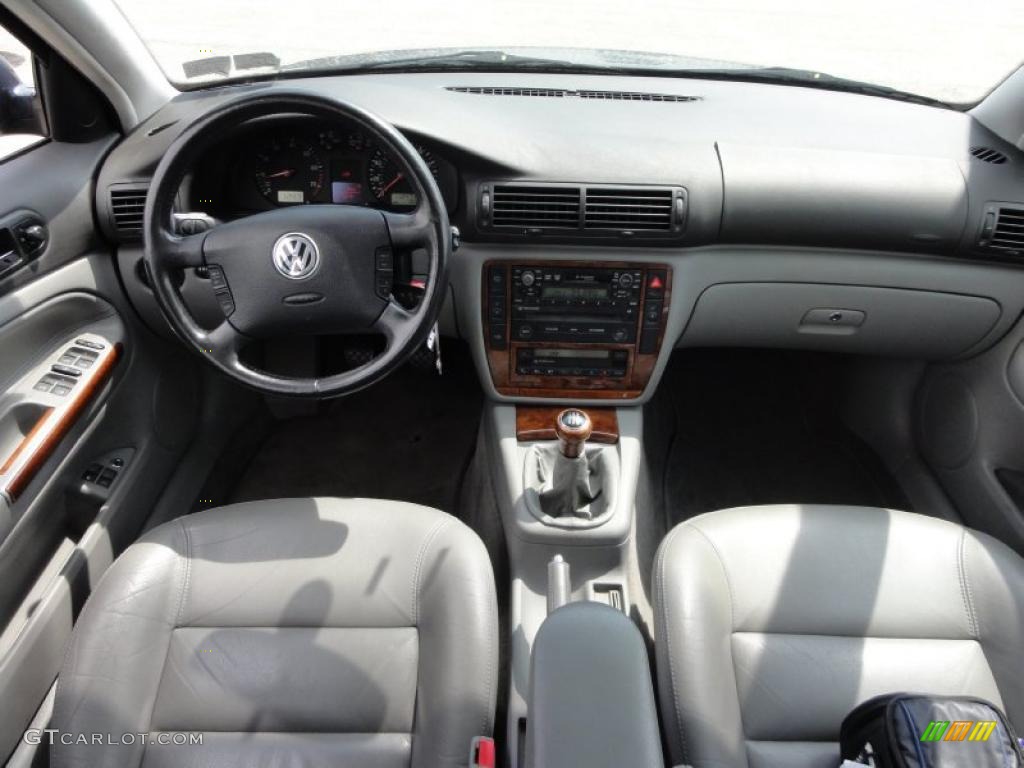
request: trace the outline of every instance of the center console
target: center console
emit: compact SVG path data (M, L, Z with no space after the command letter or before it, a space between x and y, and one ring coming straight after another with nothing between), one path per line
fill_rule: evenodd
M489 368L497 393L508 396L563 397L577 396L592 399L632 399L640 396L651 378L663 339L671 294L672 271L667 265L607 262L593 263L564 261L544 262L517 262L491 261L484 264L482 294L485 346Z

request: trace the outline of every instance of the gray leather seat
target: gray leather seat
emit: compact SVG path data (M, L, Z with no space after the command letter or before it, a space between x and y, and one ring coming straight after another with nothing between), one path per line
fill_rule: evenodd
M302 499L239 504L184 517L153 530L119 557L92 594L78 621L59 682L53 727L70 734L146 734L130 744L55 746L54 766L243 766L366 767L466 765L472 737L492 733L497 679L497 613L493 575L485 548L472 530L443 512L404 503L368 500ZM202 745L164 745L151 743L159 733L200 732Z
M1001 704L1015 727L1024 729L1024 560L993 538L938 519L885 509L835 506L776 506L731 509L699 516L674 528L660 547L654 572L657 671L663 720L673 763L705 768L781 766L834 768L838 763L837 733L843 717L858 703L877 694L898 691L977 695Z

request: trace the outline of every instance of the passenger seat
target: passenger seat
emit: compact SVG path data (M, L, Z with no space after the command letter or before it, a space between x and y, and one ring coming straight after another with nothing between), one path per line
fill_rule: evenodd
M1005 545L988 536L939 519L886 509L842 506L767 506L729 509L698 516L673 528L660 547L654 571L657 674L661 707L672 762L695 767L832 768L840 762L837 743L841 720L861 701L878 694L897 691L976 695L1000 704L1017 730L1024 730L1024 560Z

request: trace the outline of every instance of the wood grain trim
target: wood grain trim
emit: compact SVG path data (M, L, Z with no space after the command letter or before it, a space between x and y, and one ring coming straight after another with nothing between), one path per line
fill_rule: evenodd
M47 409L0 469L0 490L12 503L19 497L48 459L53 455L61 441L75 424L89 402L110 376L121 354L121 345L113 345L100 352L93 367L84 372L81 379L69 395L67 401L58 406Z
M516 406L516 436L518 441L524 442L556 439L555 422L557 416L564 408L560 406ZM579 408L590 417L592 425L591 442L606 444L618 443L619 431L616 409L612 408L588 408Z
M481 300L486 355L495 390L502 396L592 400L631 400L641 397L652 376L664 341L673 288L673 268L668 264L639 262L554 260L550 261L525 260L492 260L484 263L481 274ZM643 329L643 312L637 319L637 341L631 344L597 343L519 342L511 338L511 269L513 265L520 266L584 268L639 269L643 271L643 289L640 306L646 307L648 277L651 270L664 271L666 276L656 350L653 354L639 354L640 342ZM549 347L578 348L627 349L630 353L626 376L622 378L539 376L517 374L515 367L517 350L522 347L537 348ZM506 268L505 304L508 309L505 320L506 350L492 349L488 336L490 309L490 295L487 281L491 266Z

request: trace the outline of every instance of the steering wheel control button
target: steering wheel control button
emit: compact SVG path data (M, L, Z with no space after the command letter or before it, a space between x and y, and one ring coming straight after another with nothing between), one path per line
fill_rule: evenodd
M389 299L394 287L394 255L391 249L385 246L377 249L375 253L375 281L376 293L380 298Z
M309 236L296 232L291 232L280 237L275 243L272 249L272 260L275 267L280 274L286 278L296 280L305 279L313 275L317 270L320 264L320 253L317 245Z
M388 249L380 249L375 256L375 266L378 271L392 271L394 268L394 260L392 252Z
M215 296L225 316L230 317L235 310L235 304L229 287L221 267L217 265L209 265L207 270L211 286L213 288Z

